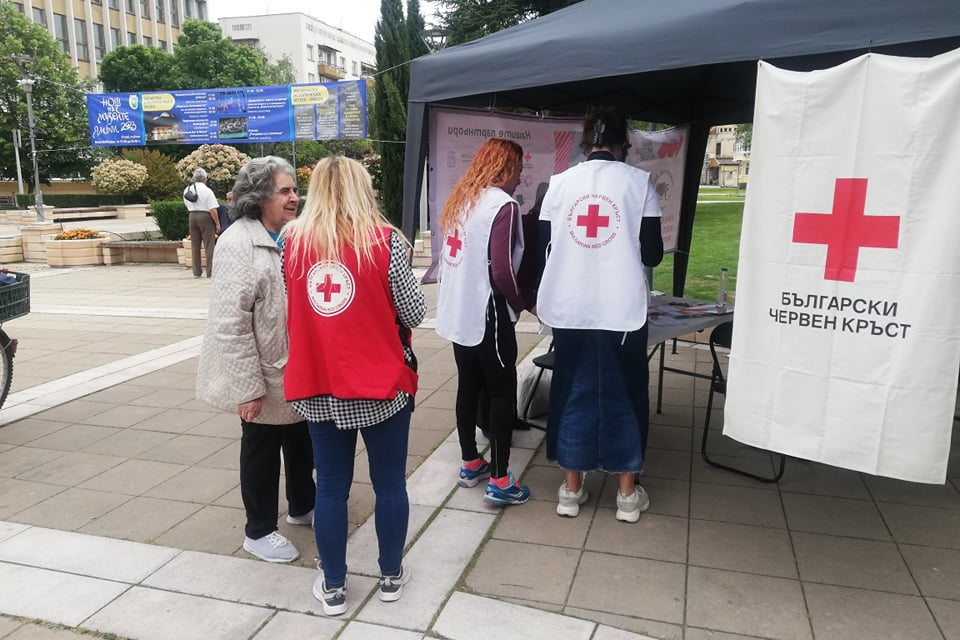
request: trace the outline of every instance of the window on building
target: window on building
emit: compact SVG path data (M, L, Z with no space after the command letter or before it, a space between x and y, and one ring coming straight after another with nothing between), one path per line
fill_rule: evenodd
M89 53L85 21L80 19L74 19L75 28L74 32L76 43L78 60L89 60Z
M184 4L185 8L185 18L192 18L192 0L185 0Z
M111 39L112 47L115 48L122 46L123 43L121 39L122 35L120 29L116 28L111 28Z
M158 47L163 50L167 50L167 42L164 40L159 40L158 43Z
M102 5L102 0L92 0L92 4L101 5Z
M339 58L339 69L343 70L344 72L346 69L346 58L342 56L340 57Z
M352 75L357 76L359 76L358 69L359 71L359 66L357 61L353 61L352 64Z
M94 32L94 44L96 60L101 61L106 53L106 42L104 29L103 25L97 24L93 24Z
M198 2L197 5L197 18L201 20L206 20L206 4Z
M126 13L133 15L136 13L135 8L135 0L126 0Z
M140 0L140 4L141 16L142 18L151 19L150 4L150 0Z
M132 32L127 32L128 44L128 45L132 45L137 44L137 38L136 33Z
M60 44L62 53L69 53L69 46L67 24L67 19L65 15L55 13L54 16L55 38Z
M24 4L20 3L12 3L15 8L22 14L26 13L25 12Z
M110 9L112 9L119 10L120 6L119 4L119 0L108 0L108 5Z
M32 10L33 17L33 21L35 24L39 24L45 27L47 26L47 20L46 13L44 9L39 7L33 7Z
M308 44L307 47L307 57L309 61L313 61L315 60L314 53L314 46Z
M715 146L715 155L720 157L721 153L721 143L717 142Z
M152 47L153 43L152 38L148 36L144 36L143 39L143 45L147 47Z
M158 22L165 22L165 15L164 0L156 0L156 18Z
M175 27L179 27L180 20L179 17L179 0L172 0L170 9L171 21L171 26Z

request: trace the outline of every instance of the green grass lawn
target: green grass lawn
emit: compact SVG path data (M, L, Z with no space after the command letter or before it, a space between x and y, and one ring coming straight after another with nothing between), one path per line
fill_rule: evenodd
M715 301L720 268L728 267L730 280L728 296L731 302L735 299L736 278L742 217L744 206L742 202L704 204L698 207L695 218L684 296ZM654 271L654 289L672 295L674 254L668 254Z

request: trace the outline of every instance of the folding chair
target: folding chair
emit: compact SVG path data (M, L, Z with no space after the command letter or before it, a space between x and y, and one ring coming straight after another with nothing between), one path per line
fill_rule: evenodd
M554 357L553 342L550 343L547 353L540 355L532 360L533 364L538 368L537 374L532 388L527 398L523 411L521 415L521 419L526 422L529 417L529 410L545 370L553 370ZM527 423L537 428L542 428L531 423Z
M705 462L714 467L744 476L766 483L777 483L782 477L785 471L786 455L780 454L779 469L774 476L761 476L711 460L708 455L707 450L714 393L726 394L727 382L720 363L717 351L718 347L729 350L732 342L733 321L729 321L716 326L711 333L709 340L709 345L713 362L713 366L701 447L701 454Z

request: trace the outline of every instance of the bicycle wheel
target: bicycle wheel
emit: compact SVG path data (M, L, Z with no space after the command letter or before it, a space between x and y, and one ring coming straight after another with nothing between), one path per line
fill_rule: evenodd
M12 339L0 328L0 407L2 407L11 388L13 371L13 360L16 348L16 341Z

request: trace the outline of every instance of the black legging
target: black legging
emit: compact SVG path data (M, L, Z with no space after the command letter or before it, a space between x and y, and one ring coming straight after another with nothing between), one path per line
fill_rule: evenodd
M488 430L491 443L492 477L499 478L507 475L515 412L517 378L516 371L517 347L514 325L509 316L504 296L495 295L488 305L485 333L482 341L479 345L468 347L454 343L453 348L458 371L458 386L456 406L457 427L462 459L468 461L476 459L479 455L476 444L476 432L479 398L481 391L485 391L489 398L490 411Z

